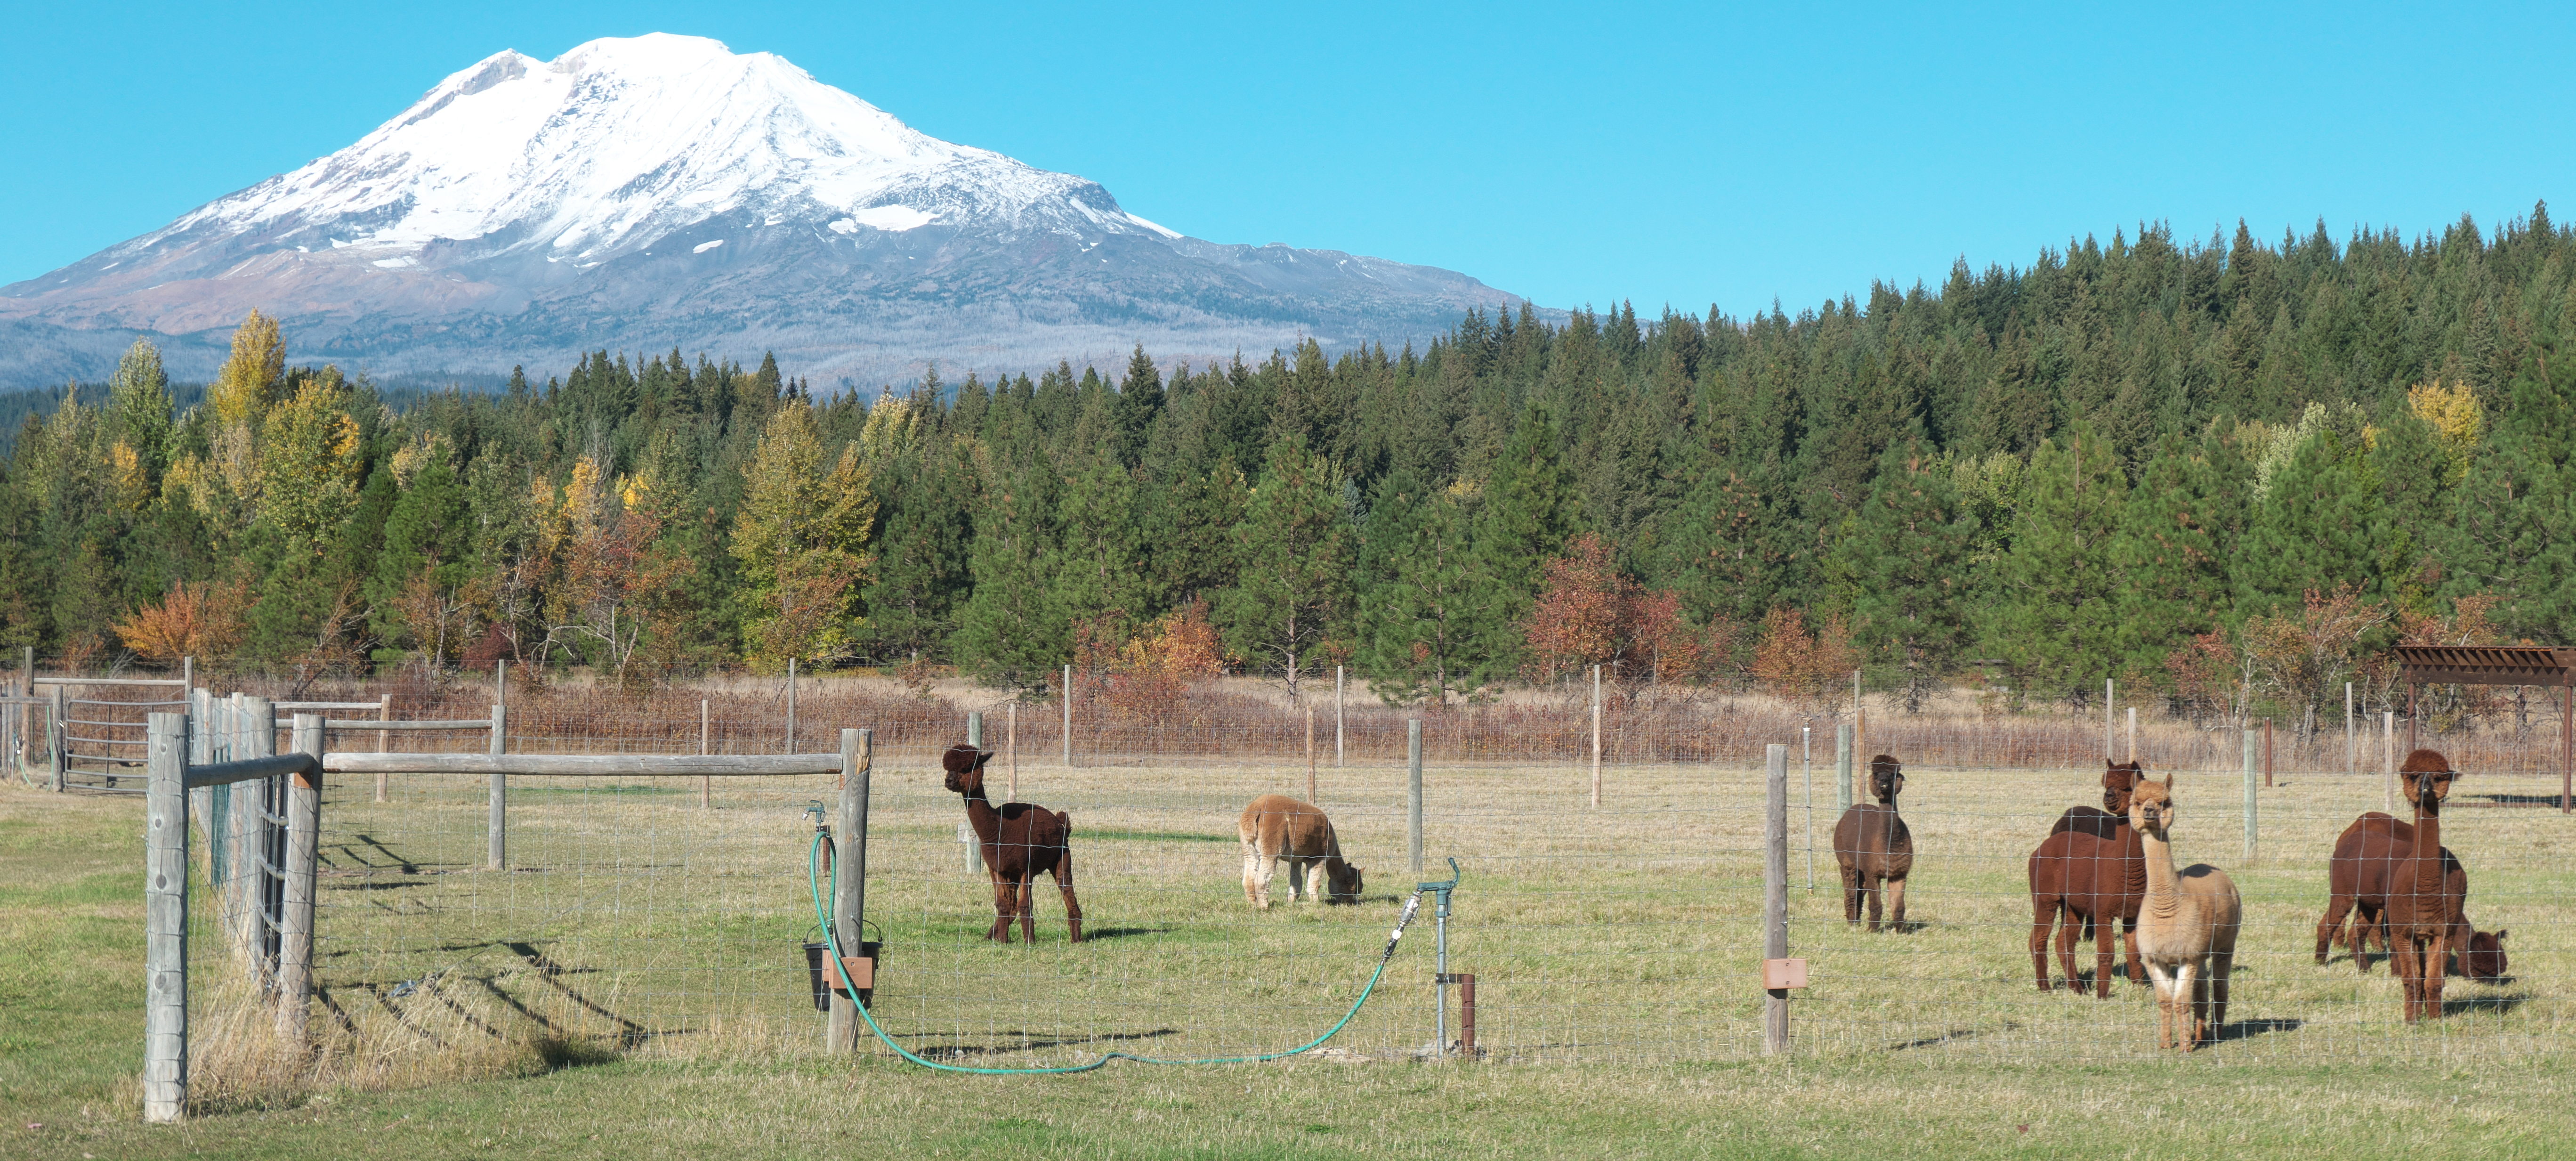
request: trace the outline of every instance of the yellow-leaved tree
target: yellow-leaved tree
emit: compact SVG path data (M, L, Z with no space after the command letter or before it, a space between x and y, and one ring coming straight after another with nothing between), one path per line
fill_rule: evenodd
M321 553L329 536L355 509L359 492L359 429L346 411L347 391L335 369L304 379L291 398L271 408L262 422L255 476L261 515L310 552Z
M754 453L731 547L752 590L748 598L751 614L745 630L754 664L780 667L791 658L813 662L842 656L858 621L854 607L859 584L874 560L866 551L877 511L870 473L856 446L845 447L835 464L827 469L821 435L810 406L800 398L789 401L770 419Z
M230 355L206 391L206 405L211 418L207 455L188 455L173 465L163 483L164 498L185 502L221 530L237 530L251 521L258 501L259 472L256 439L261 422L285 381L283 332L275 320L254 309L232 335Z
M2472 388L2467 383L2435 381L2410 388L2408 394L2409 410L2432 428L2450 464L2447 482L2456 485L2465 479L2473 456L2482 438L2484 423L2483 409Z

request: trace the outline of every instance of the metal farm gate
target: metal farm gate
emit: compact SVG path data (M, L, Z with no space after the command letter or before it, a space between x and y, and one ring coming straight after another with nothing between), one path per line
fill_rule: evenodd
M193 675L193 658L184 660L179 677L171 679L101 678L30 676L26 681L31 692L45 702L45 750L51 754L51 781L53 789L142 794L145 788L147 714L154 712L186 712Z

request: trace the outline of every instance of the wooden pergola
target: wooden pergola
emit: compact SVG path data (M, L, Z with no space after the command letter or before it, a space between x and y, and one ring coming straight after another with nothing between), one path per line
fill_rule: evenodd
M2411 752L2416 742L2416 693L2422 684L2458 684L2530 686L2554 686L2561 689L2562 727L2562 787L2559 804L2563 814L2576 808L2576 648L2521 646L2398 646L2402 679L2408 687L2408 744Z

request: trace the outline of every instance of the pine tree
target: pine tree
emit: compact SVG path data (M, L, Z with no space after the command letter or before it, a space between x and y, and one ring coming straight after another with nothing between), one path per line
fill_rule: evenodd
M1485 487L1473 524L1470 586L1479 635L1469 650L1475 660L1470 679L1480 682L1500 679L1517 670L1523 645L1517 627L1535 599L1544 561L1560 553L1577 526L1573 476L1563 459L1551 410L1542 402L1533 402L1524 412Z
M1274 443L1262 476L1252 491L1234 535L1239 564L1236 582L1218 601L1218 624L1230 649L1282 669L1292 700L1301 697L1302 670L1339 628L1348 611L1354 545L1344 509L1342 479L1321 457L1309 452L1301 435L1292 433Z
M2144 469L2123 510L2110 550L2110 566L2118 579L2116 635L2121 671L2132 680L2164 685L2166 660L2193 637L2233 622L2231 566L2237 550L2236 534L2243 524L2242 498L2213 460L2213 452L2223 456L2224 448L2196 447L2168 435Z
M798 398L780 408L757 445L747 475L744 504L733 533L732 551L741 563L754 613L745 620L754 661L782 667L791 658L811 662L840 657L855 626L858 589L872 563L867 548L877 509L869 470L853 445L843 449L836 465L826 470L822 444L810 405Z
M1855 583L1850 600L1852 635L1883 684L1897 688L1909 712L1915 712L1939 690L1970 638L1967 555L1973 531L1965 516L1945 466L1931 461L1919 443L1891 444L1881 458L1871 490L1834 548L1835 568Z
M1041 449L1027 467L998 470L981 490L969 560L974 589L960 610L952 650L960 668L988 683L1026 689L1046 689L1060 664L1072 659L1069 629L1050 591L1045 564L1054 551L1056 504L1061 485Z
M2010 551L1998 562L1998 593L1984 636L2011 666L2019 694L2082 702L2117 666L2117 578L2111 570L2109 548L2126 504L2125 480L2108 441L2078 426L2063 443L2045 439L2033 457L2023 488Z
M1356 665L1380 696L1391 704L1447 703L1470 672L1469 652L1484 630L1472 592L1468 518L1456 493L1428 488L1409 468L1398 468L1382 484L1367 520L1359 562L1363 586L1358 599Z

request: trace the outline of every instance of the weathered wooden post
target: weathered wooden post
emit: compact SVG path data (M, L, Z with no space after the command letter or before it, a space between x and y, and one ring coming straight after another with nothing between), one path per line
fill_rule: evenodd
M711 754L711 718L708 699L701 699L701 725L700 752L702 756ZM711 810L712 775L701 775L701 810Z
M2257 853L2257 810L2258 782L2257 778L2258 748L2262 742L2260 732L2251 729L2244 731L2243 774L2243 857L2249 863L2255 860Z
M782 753L792 754L796 752L797 706L797 659L791 657L788 662L787 675L785 737Z
M1804 848L1806 889L1811 893L1816 890L1814 848L1814 808L1812 746L1812 726L1802 726L1801 767L1803 790L1803 844Z
M836 824L833 895L834 933L838 955L851 959L861 958L872 748L872 729L842 729L840 738L841 766ZM856 1052L862 1040L863 1021L857 1011L857 997L841 989L837 973L827 964L827 981L832 997L826 1032L827 1051ZM871 980L858 982L872 988L873 962L869 964Z
M1062 670L1062 762L1068 769L1074 766L1073 742L1073 666L1067 663Z
M1590 806L1597 809L1600 804L1602 769L1602 741L1601 666L1597 664L1592 667L1590 717Z
M2397 762L2394 743L2394 711L2383 711L2383 811L2393 812L2395 808Z
M380 804L388 801L389 773L379 772L375 779L373 801ZM378 706L380 721L391 721L391 693L380 694ZM376 752L383 753L389 750L389 731L378 730L376 740Z
M1789 1015L1787 986L1773 986L1770 963L1787 959L1787 847L1786 834L1788 746L1776 743L1768 745L1766 753L1765 876L1765 982L1764 1054L1777 1055L1789 1049Z
M1424 868L1422 719L1412 718L1407 721L1408 751L1408 859L1411 873L1419 877Z
M1345 706L1346 668L1337 664L1336 671L1334 714L1334 748L1336 769L1344 767L1345 729Z
M1837 723L1836 740L1836 769L1835 780L1837 800L1835 817L1839 820L1854 804L1854 779L1856 730L1853 722Z
M188 838L185 745L186 715L154 712L147 718L147 763L146 874L146 1039L142 1080L144 1120L155 1123L176 1122L184 1115L187 1079L187 978Z
M983 714L978 711L970 711L967 716L967 744L981 751L983 743Z
M1008 788L1008 800L1016 801L1018 797L1018 783L1019 769L1017 759L1016 726L1018 699L1015 695L1013 700L1006 704L1006 727L1005 748L1007 752Z
M1317 769L1318 759L1315 740L1315 719L1313 706L1309 705L1304 708L1306 772L1306 798L1309 803L1317 802Z
M2132 763L2138 762L2137 731L2137 708L2131 705L2127 710L2127 743L2126 760Z
M488 776L487 871L502 871L507 865L506 826L507 775L496 770ZM491 709L491 731L488 744L488 754L497 757L506 753L506 704L496 702Z
M308 1020L312 990L312 963L318 866L318 828L320 817L324 720L320 714L298 713L293 717L293 750L314 758L309 770L287 776L287 843L277 1000L277 1031L289 1051L301 1052L308 1043Z
M243 845L243 878L250 897L243 916L245 949L253 963L255 975L264 987L275 984L284 901L281 873L286 864L288 835L283 822L288 803L283 778L270 775L249 784L255 790L246 801L255 842ZM240 701L232 758L239 759L273 757L276 749L275 717L272 699L244 694Z
M48 728L50 759L51 789L58 793L66 791L68 770L67 743L68 687L57 683L53 686Z

